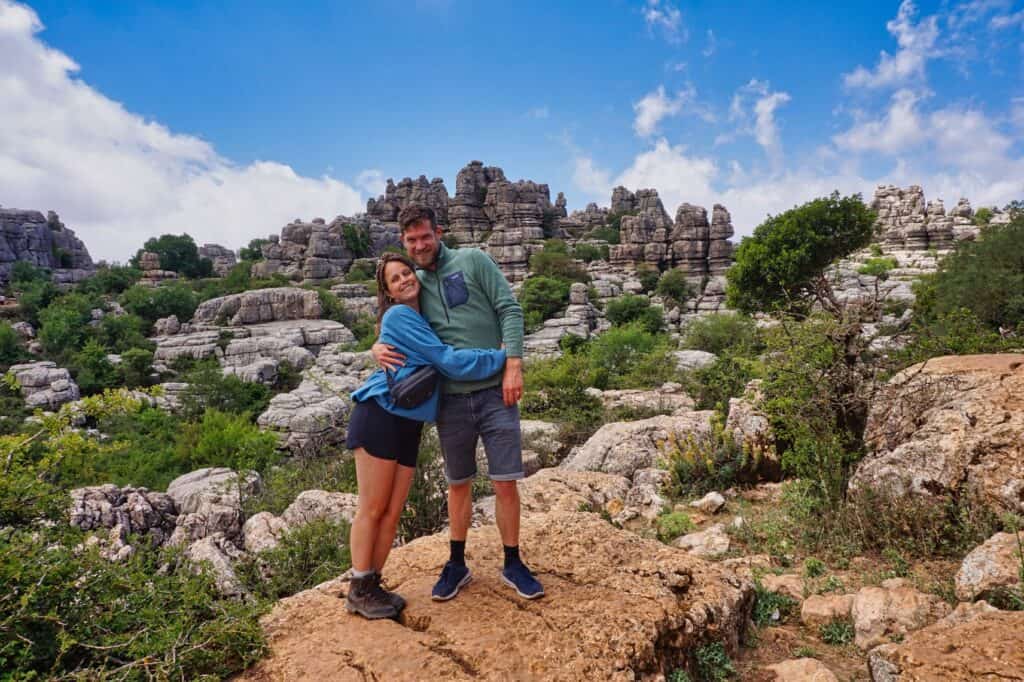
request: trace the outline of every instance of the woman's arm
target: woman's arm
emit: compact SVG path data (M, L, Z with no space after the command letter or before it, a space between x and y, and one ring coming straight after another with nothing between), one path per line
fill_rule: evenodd
M442 342L424 318L407 306L395 306L384 321L381 337L386 333L393 338L398 339L410 350L420 355L449 379L469 381L487 379L502 370L506 358L504 350L482 349L457 349Z

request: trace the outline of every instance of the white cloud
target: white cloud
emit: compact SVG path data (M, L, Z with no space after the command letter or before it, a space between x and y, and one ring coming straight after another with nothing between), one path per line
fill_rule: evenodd
M839 148L857 152L877 151L888 154L893 154L917 145L924 139L924 124L917 110L917 105L922 97L909 89L898 90L892 97L890 107L883 118L860 121L847 131L833 137L833 141Z
M990 26L994 29L998 30L1018 26L1024 28L1024 10L1019 11L1011 14L994 16L990 21Z
M706 32L706 45L702 50L702 55L706 58L713 56L717 50L718 44L716 37L712 29L708 29Z
M177 133L125 109L75 76L80 68L66 55L45 45L36 35L44 28L33 10L23 5L0 0L0 136L0 180L4 205L58 211L65 222L81 236L95 258L124 261L151 235L188 232L200 243L215 242L234 248L277 230L292 218L335 215L363 210L363 201L357 189L328 176L313 178L299 175L288 165L264 160L241 166L219 155L212 145L195 136Z
M621 185L633 190L641 188L656 188L669 215L674 215L676 208L685 201L709 204L714 194L710 184L718 172L714 160L705 157L687 156L684 145L671 145L663 138L656 141L654 148L642 152L635 157L631 165L615 178L614 185Z
M667 41L671 43L685 42L688 38L688 32L682 21L682 15L679 9L668 0L647 0L642 10L642 14L649 31L653 32L660 31Z
M935 143L935 148L939 158L963 168L981 171L1003 168L1010 172L1009 166L1016 165L1018 174L1024 165L1018 158L1015 165L1010 153L1013 141L995 128L995 124L980 110L951 106L931 113L929 133Z
M927 60L937 54L935 46L939 33L937 16L928 17L915 24L917 9L912 0L903 0L898 10L897 16L886 24L888 31L896 38L899 49L892 55L883 50L875 68L870 70L860 65L852 72L844 76L844 84L850 88L866 88L871 89L901 85L913 79L920 79L924 77L924 68Z
M747 84L738 89L731 101L729 119L740 122L740 129L734 133L719 135L714 142L718 144L727 142L734 138L736 134L751 134L763 149L775 168L782 163L782 145L775 114L777 109L791 100L789 93L778 91L771 91L769 82L751 79ZM748 109L748 103L751 99L754 103Z
M715 120L714 112L707 106L697 101L697 91L690 83L672 97L667 95L664 86L660 86L654 91L647 94L639 101L633 104L633 108L636 115L633 124L634 131L641 137L650 137L658 131L658 125L663 119L683 114L690 114L698 116L707 122L711 122Z
M367 169L360 172L356 179L355 183L358 188L363 189L366 193L375 198L383 194L386 187L386 181L382 172L377 169Z
M603 201L607 201L613 187L610 175L608 171L597 166L591 157L576 152L573 161L573 181L574 185L592 197Z
M550 115L550 109L546 106L538 106L540 107L535 107L527 111L525 115L528 118L540 120L547 119Z

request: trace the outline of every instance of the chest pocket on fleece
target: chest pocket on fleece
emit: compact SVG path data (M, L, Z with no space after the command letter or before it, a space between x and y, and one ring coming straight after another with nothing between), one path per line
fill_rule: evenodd
M469 300L469 294L465 279L463 272L456 272L443 277L443 287L448 306L452 308L456 307L465 303Z

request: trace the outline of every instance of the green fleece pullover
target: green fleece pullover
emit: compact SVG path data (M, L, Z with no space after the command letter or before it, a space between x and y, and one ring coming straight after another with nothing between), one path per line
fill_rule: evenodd
M420 304L422 313L443 342L459 349L477 348L496 349L503 343L508 357L523 357L524 320L522 310L503 274L492 259L484 252L474 248L450 249L440 244L436 270L416 269L421 285ZM499 372L488 379L480 381L445 381L444 393L465 393L501 384L503 373Z

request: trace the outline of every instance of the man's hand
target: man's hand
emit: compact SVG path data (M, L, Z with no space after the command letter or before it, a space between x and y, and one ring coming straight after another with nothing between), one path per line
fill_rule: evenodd
M371 352L376 362L381 368L396 371L405 364L406 357L395 349L392 345L377 342L371 348Z
M502 384L504 404L510 407L516 404L522 397L524 384L522 370L522 358L509 357L506 360Z

